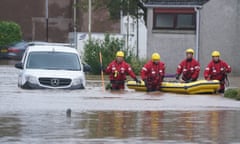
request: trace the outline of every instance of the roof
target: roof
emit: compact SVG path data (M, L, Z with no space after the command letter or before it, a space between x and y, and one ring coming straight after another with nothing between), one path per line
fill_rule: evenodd
M68 43L52 43L41 41L30 41L32 42L28 42L29 47L30 46L35 45L46 45L59 46L63 46L72 47L75 45Z
M44 45L32 45L34 46L29 46L27 49L28 52L50 52L52 51L57 52L61 52L74 53L78 54L77 50L71 47L64 46L60 46Z
M201 6L210 0L145 0L144 5L145 7L149 7L164 6L171 6L175 7L173 6L180 7L194 7Z

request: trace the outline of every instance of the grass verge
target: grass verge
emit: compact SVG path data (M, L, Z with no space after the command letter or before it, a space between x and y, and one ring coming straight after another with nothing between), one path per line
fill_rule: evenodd
M240 100L240 88L230 88L226 90L224 94L224 97L231 98L231 99Z

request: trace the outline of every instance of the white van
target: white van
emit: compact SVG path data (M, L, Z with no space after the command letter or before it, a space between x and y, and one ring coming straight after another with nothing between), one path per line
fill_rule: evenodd
M85 76L84 72L90 70L89 65L83 66L80 57L76 49L67 46L53 45L32 45L27 48L25 52L21 62L16 64L15 67L21 70L18 76L18 86L25 89L51 88L58 89L56 88L69 89L84 89L86 84Z

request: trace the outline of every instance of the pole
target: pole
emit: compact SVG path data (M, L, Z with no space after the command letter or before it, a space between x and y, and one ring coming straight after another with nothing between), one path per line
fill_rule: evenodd
M102 67L103 69L102 57L101 50L99 53L100 63L101 69L101 73L102 87L103 91L105 91L104 77L103 71Z
M196 38L195 42L196 46L195 45L196 49L196 60L199 60L199 42L200 28L200 10L199 9L201 8L195 7L196 15Z
M136 33L137 37L137 42L136 55L138 59L139 53L138 55L139 51L139 12L137 8L137 35Z
M48 16L49 18L48 13L48 0L45 0L45 7L46 13L45 14L46 18L45 16L46 22L46 40L48 43Z
M128 6L127 11L127 51L129 47L129 0L127 2L127 8Z
M76 21L76 7L77 3L76 5L76 0L74 0L74 20L73 18L74 22L74 46L76 50L77 48L77 33L76 30L77 32Z
M121 5L120 14L120 33L123 34L123 0L121 0L121 4L119 5Z
M92 5L91 7L92 3L91 0L88 1L89 5L88 9L89 13L89 16L88 21L89 19L88 32L90 42L91 40L91 17L92 13L91 15L92 10L91 12L92 7L91 9Z
M35 39L35 20L33 18L32 23L32 41L36 40Z

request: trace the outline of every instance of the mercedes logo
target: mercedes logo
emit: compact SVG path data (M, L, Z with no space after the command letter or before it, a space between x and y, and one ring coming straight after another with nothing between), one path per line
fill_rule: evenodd
M54 86L59 86L60 81L58 80L60 79L51 79L51 85Z

